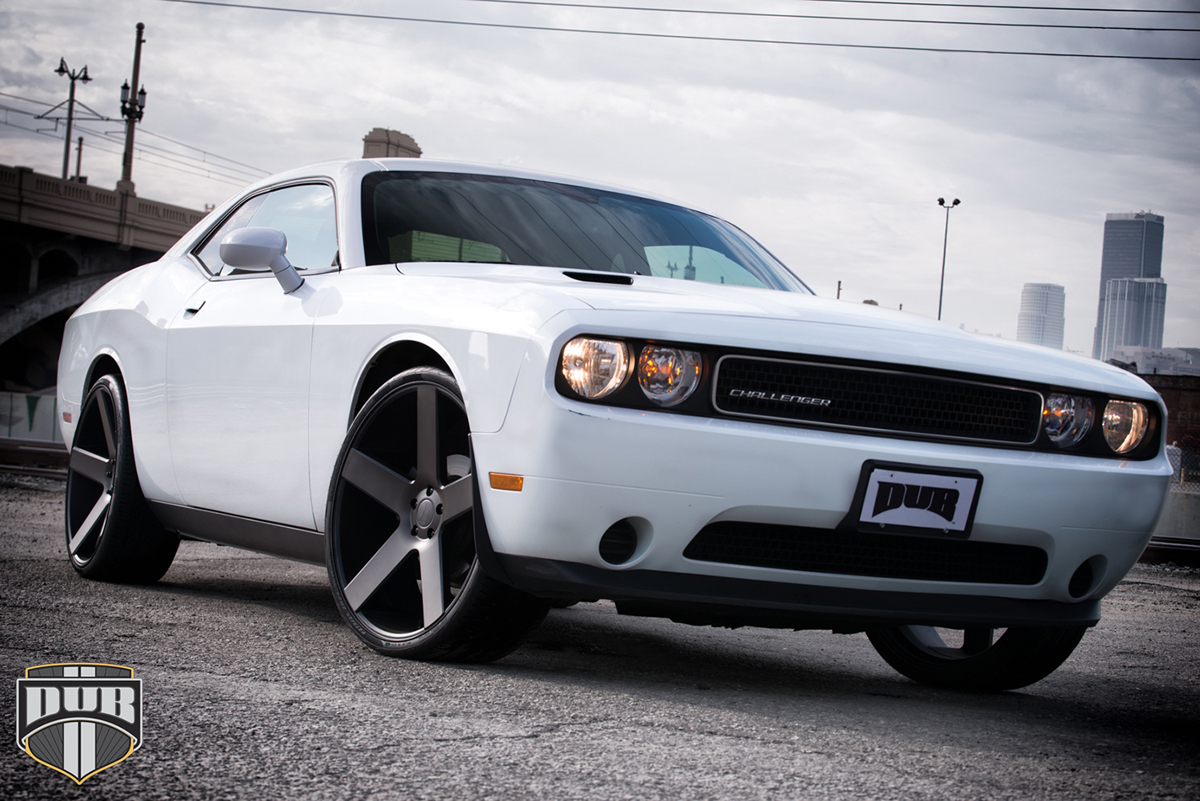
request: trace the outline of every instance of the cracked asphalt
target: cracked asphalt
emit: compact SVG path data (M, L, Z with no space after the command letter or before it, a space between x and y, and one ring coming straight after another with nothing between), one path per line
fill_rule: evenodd
M425 664L389 659L367 649L340 623L322 569L187 541L162 583L144 589L78 579L66 560L61 524L62 482L0 475L0 674L13 683L28 666L67 660L127 664L144 681L144 746L125 762L78 785L28 758L12 738L0 752L0 799L446 798L731 799L1200 798L1200 569L1140 564L1104 604L1104 618L1061 669L1033 687L1005 694L975 695L922 688L891 671L861 635L696 628L655 620L618 617L610 604L595 603L554 611L521 649L488 666ZM15 722L12 689L0 693L0 719Z

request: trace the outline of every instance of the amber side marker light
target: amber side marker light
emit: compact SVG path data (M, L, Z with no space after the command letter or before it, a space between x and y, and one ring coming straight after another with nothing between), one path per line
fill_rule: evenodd
M519 475L489 472L490 484L493 489L513 491L520 492L523 487L523 476Z

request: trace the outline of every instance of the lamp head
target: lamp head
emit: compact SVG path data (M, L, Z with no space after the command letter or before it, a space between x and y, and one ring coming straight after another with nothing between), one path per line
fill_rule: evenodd
M143 85L137 94L137 100L139 109L144 108L146 101L146 91Z
M121 101L124 105L129 99L130 91L130 87L127 80L126 80L121 87Z
M937 201L938 205L940 206L944 206L945 204L945 199L939 197Z
M67 73L68 69L65 63L65 58L60 58L60 63L58 67L54 72L61 76Z
M86 64L79 79L86 84L92 80L88 74L87 67Z
M960 204L960 200L956 198L957 199L954 199L951 205L951 207L955 207Z

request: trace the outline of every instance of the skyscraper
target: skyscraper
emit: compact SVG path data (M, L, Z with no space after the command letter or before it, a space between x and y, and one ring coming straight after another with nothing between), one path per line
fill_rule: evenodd
M1106 351L1103 346L1109 281L1116 279L1161 279L1161 267L1164 230L1164 217L1148 212L1108 214L1105 221L1097 320L1094 336L1093 358L1106 360L1112 355L1112 344ZM1149 290L1126 287L1116 290L1123 303L1143 302L1165 304L1165 283L1159 289ZM1157 341L1124 341L1127 346L1161 347L1162 327L1160 319L1157 329ZM1121 327L1129 332L1121 336L1140 336L1144 333L1153 333L1154 327L1136 326L1137 331ZM1145 310L1135 315L1139 319L1153 319L1153 311ZM1128 320L1130 311L1127 306L1121 318Z
M1114 278L1107 282L1105 295L1102 301L1105 314L1102 324L1100 344L1100 358L1108 360L1116 349L1138 347L1161 348L1162 344L1166 291L1166 285L1161 277L1151 278Z
M1065 294L1064 287L1056 284L1026 283L1023 287L1018 321L1017 336L1018 341L1061 350L1063 345Z

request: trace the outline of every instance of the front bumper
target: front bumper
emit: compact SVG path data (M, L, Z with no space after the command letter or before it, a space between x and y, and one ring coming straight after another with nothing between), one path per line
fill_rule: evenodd
M780 621L888 621L1020 625L1094 623L1099 601L1139 558L1159 515L1171 470L1165 456L1140 462L894 438L581 404L556 393L550 367L562 342L579 331L572 329L535 341L520 373L504 426L494 433L472 435L483 512L492 547L512 584L544 596L608 597L622 602L628 611L652 608L677 619L706 608L705 620L720 618L722 609L774 611ZM702 528L723 520L833 531L848 514L864 462L873 459L939 469L978 470L984 479L970 541L1032 546L1046 552L1047 567L1039 582L1017 585L794 570L688 559L683 552ZM627 520L637 532L637 547L629 560L614 566L601 558L599 544L606 529ZM490 471L523 475L521 492L491 489L486 478ZM1070 582L1086 561L1092 572L1083 592Z

